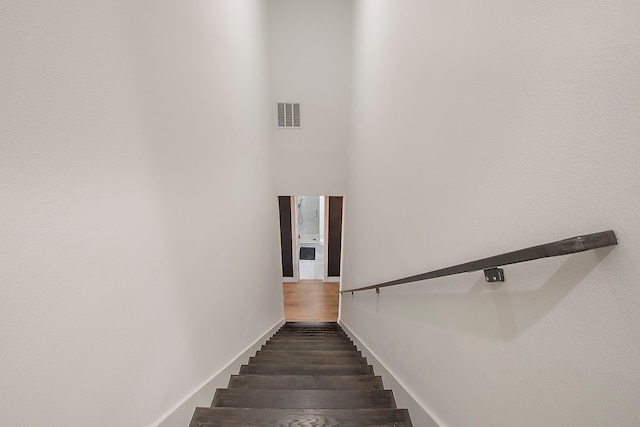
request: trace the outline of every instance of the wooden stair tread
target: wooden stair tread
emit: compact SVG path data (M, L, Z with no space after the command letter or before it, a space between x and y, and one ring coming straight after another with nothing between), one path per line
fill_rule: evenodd
M292 345L305 345L309 344L330 345L355 345L352 341L348 339L313 339L305 338L303 339L299 338L293 339L291 338L287 339L283 339L276 337L272 337L274 338L269 339L265 344Z
M256 352L256 357L261 356L288 357L302 357L307 356L330 357L362 357L361 351L354 350L323 350L311 348L302 350L277 349L265 348Z
M298 322L287 322L283 325L283 329L285 327L330 327L341 328L338 324L337 322L309 322L302 321Z
M396 409L394 397L390 390L309 390L237 389L217 389L211 407L271 408L330 409L384 408Z
M311 427L328 426L365 426L412 427L407 409L397 409L392 390L384 390L381 377L374 375L373 368L337 323L305 322L286 322L240 370L239 375L232 375L227 388L217 389L210 408L196 408L190 427L225 427L242 426L246 427L287 426Z
M287 390L355 390L360 389L383 390L382 380L379 376L365 375L272 375L249 374L247 375L232 375L229 383L228 388L278 389Z
M334 357L330 358L323 356L314 356L310 355L300 356L288 356L283 358L282 356L257 355L249 358L249 364L269 364L290 365L294 364L321 365L366 365L366 359L363 357Z
M315 331L333 331L344 332L340 326L336 324L329 324L325 325L318 323L314 325L310 323L305 324L299 323L298 324L292 323L286 323L282 325L278 331Z
M290 344L301 343L309 343L332 344L354 344L351 340L347 338L335 337L302 337L298 336L292 337L275 336L270 338L267 342L284 343Z
M281 337L283 336L275 337L270 338L266 343L288 344L305 343L303 344L314 343L324 344L347 345L355 345L350 339L346 338L342 338L312 337L313 338L305 337Z
M297 336L306 337L323 336L331 338L331 337L346 338L348 339L348 335L341 331L322 331L318 330L314 331L294 331L290 330L288 331L278 331L272 336L287 337L293 337Z
M273 336L270 340L283 341L292 341L299 340L318 341L318 340L325 341L329 341L342 342L347 341L350 339L342 336L334 335L324 335L314 334L316 335L307 334L303 335L299 334L291 334L287 335L283 335Z
M233 426L256 427L291 426L301 427L306 426L339 426L343 427L372 426L383 426L408 427L412 426L407 409L265 409L243 408L215 408L197 408L191 423L191 427L229 427Z
M345 343L346 344L313 344L301 345L277 343L267 343L262 346L261 350L269 349L274 350L291 350L291 351L312 349L315 350L358 350L354 345Z
M253 374L276 375L373 375L374 371L371 365L306 365L302 364L292 365L260 364L254 364L252 365L242 365L240 369L240 374Z
M270 341L265 343L262 347L277 350L282 350L289 349L293 350L302 348L303 350L310 349L316 349L320 350L324 349L331 350L348 350L350 349L357 350L357 348L352 342L308 342L304 341L292 342Z

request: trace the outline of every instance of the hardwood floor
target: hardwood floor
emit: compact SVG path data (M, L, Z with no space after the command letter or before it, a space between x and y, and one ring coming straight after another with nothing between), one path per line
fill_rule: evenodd
M339 283L325 283L321 281L303 281L295 283L283 283L285 320L289 322L300 322L304 321L321 322L337 322L339 303Z

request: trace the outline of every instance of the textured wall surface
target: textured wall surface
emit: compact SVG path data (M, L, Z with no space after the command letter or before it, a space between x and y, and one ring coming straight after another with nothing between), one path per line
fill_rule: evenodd
M275 123L275 102L290 101L302 103L302 129L277 130L273 124L276 155L276 185L278 193L283 195L300 194L344 194L346 187L346 155L349 125L350 76L352 33L352 0L347 0L267 0L271 92L273 104L273 123Z
M0 425L59 426L152 426L283 317L278 250L277 215L267 87L263 4L248 0L179 3L167 1L58 2L8 1L0 2L0 257L0 379Z
M549 241L612 228L619 235L619 247L505 267L507 281L498 288L486 285L480 272L374 292L348 294L342 299L341 318L442 426L560 426L635 425L640 417L640 293L637 260L640 256L640 147L638 143L640 86L640 5L635 1L546 1L529 3L460 1L456 2L362 0L355 7L353 131L349 154L344 247L343 290L422 272Z

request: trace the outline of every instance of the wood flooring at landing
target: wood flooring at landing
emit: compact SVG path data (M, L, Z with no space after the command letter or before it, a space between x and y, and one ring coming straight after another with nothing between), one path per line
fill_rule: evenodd
M339 303L339 283L327 283L320 281L302 281L293 283L284 283L283 286L285 319L289 322L337 322Z

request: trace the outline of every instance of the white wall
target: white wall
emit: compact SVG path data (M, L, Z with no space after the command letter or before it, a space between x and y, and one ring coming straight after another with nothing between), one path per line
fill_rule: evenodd
M272 124L276 156L276 185L278 194L344 194L346 187L346 147L348 139L351 53L352 33L352 0L269 0L267 4L268 16ZM302 129L277 130L275 126L275 103L281 101L302 102Z
M442 426L557 426L636 425L640 415L640 292L637 260L640 256L640 155L638 114L640 55L640 3L634 0L578 2L573 1L511 2L446 2L362 0L356 3L353 115L345 225L343 288L347 289L430 270L557 239L613 228L619 236L619 247L505 267L507 281L497 289L484 283L480 272L417 284L342 297L341 319L375 353Z
M69 2L3 1L0 31L0 118L0 337L0 379L0 425L145 426L154 424L282 318L277 209L265 64L262 3L249 0L174 2L164 1ZM247 253L261 253L261 258L246 258Z

